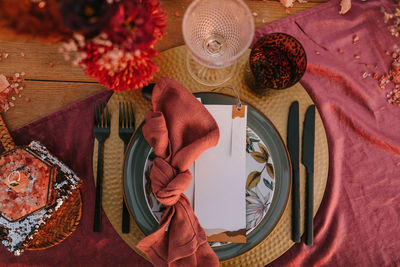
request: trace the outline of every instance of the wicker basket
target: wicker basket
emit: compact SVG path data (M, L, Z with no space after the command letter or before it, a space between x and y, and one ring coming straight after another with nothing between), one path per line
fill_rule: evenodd
M15 146L15 144L8 130L1 114L0 115L0 142L2 145L5 151L13 149Z
M80 191L76 190L69 198L57 211L52 214L52 216L46 224L42 228L32 241L27 245L27 250L39 250L48 248L58 244L64 240L76 229L79 224L81 218L82 210L82 201Z

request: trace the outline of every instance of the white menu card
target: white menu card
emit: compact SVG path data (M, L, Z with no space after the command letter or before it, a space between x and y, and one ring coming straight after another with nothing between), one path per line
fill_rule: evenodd
M246 140L247 109L245 105L241 107L245 109L244 117L237 117L232 119L233 105L204 105L214 118L219 126L220 136L217 146L211 148L202 153L195 162L194 169L194 207L195 213L201 225L205 230L210 241L245 243L246 217L245 186L246 156L245 152Z

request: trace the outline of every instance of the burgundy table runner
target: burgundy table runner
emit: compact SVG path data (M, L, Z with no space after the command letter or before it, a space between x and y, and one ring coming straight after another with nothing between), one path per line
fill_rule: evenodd
M387 103L386 92L380 89L376 80L362 77L364 72L382 74L387 72L392 59L385 54L385 50L391 51L394 44L400 44L400 39L391 36L384 23L380 7L384 6L393 11L397 1L353 1L351 10L346 15L339 15L339 0L335 0L256 30L256 39L267 33L282 32L292 35L302 43L307 53L308 69L301 82L316 103L325 125L328 139L330 156L330 169L327 187L321 206L315 218L315 235L314 246L309 247L302 243L294 245L290 250L273 262L269 266L400 266L400 128L400 108ZM133 251L118 235L113 229L107 218L103 215L103 232L92 233L94 197L94 187L92 169L93 140L92 135L93 102L107 100L112 93L104 91L21 128L12 133L17 144L28 144L31 139L39 140L68 165L83 179L82 193L84 204L81 225L69 238L53 248L41 251L26 251L21 257L14 257L0 245L0 263L9 266L99 265L150 266L148 262ZM359 36L359 41L353 45L353 35Z
M27 250L19 257L14 256L0 245L0 266L119 266L130 264L141 266L152 266L148 262L131 249L120 237L115 231L103 212L102 219L102 233L93 233L93 225L95 190L92 167L93 147L93 110L95 101L104 102L108 100L112 93L111 91L103 91L92 96L68 106L54 113L20 128L11 133L17 146L29 144L31 140L38 140L44 145L55 155L72 169L83 181L81 188L83 200L83 207L81 223L72 235L59 244L46 250L32 251Z

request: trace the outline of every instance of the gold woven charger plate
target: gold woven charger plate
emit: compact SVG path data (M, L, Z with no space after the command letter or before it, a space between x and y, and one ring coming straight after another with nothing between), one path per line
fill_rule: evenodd
M114 93L107 104L111 114L111 133L104 146L104 171L102 205L107 216L115 229L124 241L143 257L147 257L136 248L136 244L145 236L131 216L130 233L126 234L121 233L122 218L124 146L118 135L118 103L124 101L132 102L135 110L136 128L143 122L145 111L151 109L151 103L142 94L140 90ZM244 81L244 69L249 56L250 49L239 59L234 77L222 85L232 85L239 93L242 100L252 105L269 118L281 135L286 141L288 115L290 104L295 100L299 101L300 115L300 133L302 133L303 124L306 108L313 103L306 91L299 83L287 90L271 90L267 96L260 97L249 90ZM221 266L264 266L279 257L295 244L291 239L291 202L289 198L287 207L280 220L271 233L265 239L252 249L235 257L221 262ZM202 85L191 78L186 69L186 63L187 51L185 46L180 46L163 52L155 61L161 70L156 76L155 80L165 75L178 81L193 92L208 92L215 88ZM327 182L329 163L328 145L325 130L320 116L317 110L316 114L314 188L314 217L322 200ZM305 168L301 164L300 168L301 220L301 233L304 232L305 190ZM97 168L97 142L95 142L93 160L94 172ZM233 96L230 89L219 91Z

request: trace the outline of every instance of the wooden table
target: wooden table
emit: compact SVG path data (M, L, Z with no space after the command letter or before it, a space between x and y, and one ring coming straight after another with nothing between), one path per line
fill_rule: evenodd
M0 36L0 53L9 53L8 59L0 61L0 74L10 75L22 72L26 73L25 88L23 92L23 96L15 101L15 107L6 112L3 116L10 130L14 129L57 110L80 99L91 95L106 88L85 75L81 68L72 66L70 62L66 62L58 50L59 45L48 45L32 41L21 41L11 40L6 36ZM311 0L307 3L296 3L287 15L285 8L277 1L253 1L245 0L254 15L256 29L267 24L285 17L316 6L328 0ZM161 0L162 6L168 14L167 27L167 34L157 45L157 49L161 51L184 44L181 29L182 17L191 0ZM25 97L30 98L30 102L25 102Z

